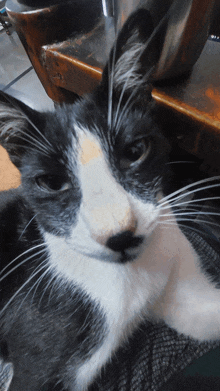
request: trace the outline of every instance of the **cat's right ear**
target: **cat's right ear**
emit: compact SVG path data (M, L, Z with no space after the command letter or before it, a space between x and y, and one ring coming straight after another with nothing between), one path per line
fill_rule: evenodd
M19 168L21 165L22 157L28 148L32 147L36 144L37 140L36 136L38 124L41 117L40 113L37 112L22 102L15 98L1 91L0 92L0 144L6 149L9 154L11 161Z
M108 91L111 87L113 94L120 95L121 91L131 93L135 89L136 91L146 89L150 85L151 75L159 57L159 45L156 44L160 37L154 34L155 29L153 24L151 15L149 11L145 9L139 9L128 18L118 36L110 54L109 60L103 72L101 87L103 90Z

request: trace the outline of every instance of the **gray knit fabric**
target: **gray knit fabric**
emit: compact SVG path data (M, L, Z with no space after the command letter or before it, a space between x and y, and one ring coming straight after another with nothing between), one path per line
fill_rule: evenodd
M144 324L127 345L118 352L116 357L112 361L103 371L101 377L90 387L89 391L158 391L174 374L183 369L193 361L201 356L213 348L219 345L219 342L211 343L199 343L182 335L178 335L175 331L162 324L158 325L154 325Z

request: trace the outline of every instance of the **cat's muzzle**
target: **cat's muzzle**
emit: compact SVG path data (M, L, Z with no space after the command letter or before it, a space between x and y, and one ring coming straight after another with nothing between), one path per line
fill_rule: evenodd
M135 236L133 232L129 231L124 231L109 238L106 243L106 246L113 251L116 252L120 253L120 255L118 259L118 263L124 263L132 261L139 255L140 250L139 248L143 242L143 237L139 236Z

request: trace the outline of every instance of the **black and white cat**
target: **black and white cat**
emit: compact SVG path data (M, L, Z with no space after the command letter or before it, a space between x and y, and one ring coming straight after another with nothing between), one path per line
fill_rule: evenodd
M200 340L214 340L220 338L220 294L219 285L205 266L190 242L177 223L178 215L175 211L185 203L181 190L164 195L169 179L168 169L170 145L161 128L150 92L149 82L141 62L149 33L146 29L146 11L141 10L129 19L119 36L100 85L95 92L71 105L58 106L54 113L38 113L15 99L2 94L0 106L0 142L7 150L12 161L20 169L22 182L18 189L0 193L0 218L1 306L0 321L1 355L13 364L14 372L10 390L40 391L46 383L51 390L85 391L116 351L145 318L155 321L162 321L179 332ZM193 186L189 185L184 191L191 193ZM147 70L149 76L152 70L152 64ZM201 187L206 187L206 181L201 181Z

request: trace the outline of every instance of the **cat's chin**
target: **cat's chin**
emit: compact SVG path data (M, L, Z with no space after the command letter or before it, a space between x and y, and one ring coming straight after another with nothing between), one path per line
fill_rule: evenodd
M135 249L137 250L132 252L130 251L125 251L119 254L116 260L114 260L114 262L120 264L124 264L134 262L138 259L143 252L143 249L141 252L141 249Z

